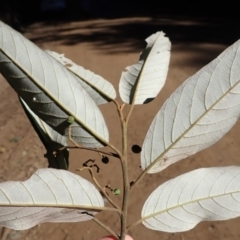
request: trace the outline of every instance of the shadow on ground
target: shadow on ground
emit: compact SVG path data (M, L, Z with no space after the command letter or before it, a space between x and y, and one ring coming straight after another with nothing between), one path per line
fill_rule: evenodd
M229 45L231 44L240 38L240 33L237 20L230 19L208 18L197 18L186 16L182 16L174 17L170 15L165 15L152 18L148 17L113 19L108 21L100 20L91 20L65 23L54 21L43 22L39 25L31 25L30 30L34 33L30 39L36 43L47 42L57 42L58 44L69 45L74 45L80 43L92 43L101 49L109 53L126 52L134 52L145 47L144 39L148 36L157 31L164 31L171 40L173 44L186 44L186 46L190 43L205 43ZM40 31L42 27L45 31Z

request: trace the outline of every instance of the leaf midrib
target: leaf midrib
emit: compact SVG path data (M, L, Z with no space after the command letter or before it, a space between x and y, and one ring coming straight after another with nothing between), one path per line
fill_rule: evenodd
M108 95L107 95L103 92L97 87L87 80L72 70L70 68L66 67L68 70L78 78L79 78L88 85L101 95L101 96L107 100L113 101L112 100L114 99L112 98ZM93 74L95 75L94 72Z
M117 209L106 207L95 206L85 205L66 204L62 204L40 203L31 203L33 204L27 203L24 204L20 203L1 203L0 201L0 208L3 207L41 207L58 208L76 209L86 210L103 211L103 210L119 212L119 210Z
M147 56L143 61L143 65L141 69L137 78L136 77L137 85L136 83L135 93L134 93L132 101L130 101L130 104L134 105L135 103L136 98L138 89L141 81L142 74L144 71L146 64L147 61L149 57L150 56L156 42L158 38L160 33L158 33L158 35L155 40L153 44L152 43L152 47L149 48L151 48ZM148 48L147 47L143 50L146 51Z
M195 203L206 200L214 198L222 197L223 196L230 195L238 193L240 193L240 190L236 190L238 191L226 192L228 193L219 194L211 196L204 197L202 198L198 198L194 200L186 202L176 205L172 206L173 207L166 208L160 211L158 211L155 213L153 213L141 219L143 221L155 216L169 211L174 209L182 207L189 204Z
M231 90L235 88L240 82L240 80L238 80L232 87L228 89L228 91L221 96L211 107L196 119L194 123L185 131L167 148L166 148L164 152L157 157L146 169L147 172L154 166L156 162L160 159L167 153L172 149L172 147L176 145L184 136L185 135L194 127L196 126L199 121L207 115L214 107L215 106L225 97L231 92Z

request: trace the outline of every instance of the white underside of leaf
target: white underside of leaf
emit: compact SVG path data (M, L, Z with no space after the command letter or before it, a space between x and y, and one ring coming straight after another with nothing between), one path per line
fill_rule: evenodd
M166 35L162 32L157 32L146 39L147 44L148 43L146 48L141 54L139 62L131 66L127 67L125 72L123 72L120 80L119 87L120 96L124 103L131 104L143 104L149 102L156 97L164 85L167 75L170 58L170 54L171 44L168 38L163 35Z
M59 54L55 52L47 50L46 52L56 59L58 61L68 69L74 74L75 74L77 78L82 85L83 87L92 98L97 105L103 104L111 101L116 98L116 92L112 84L106 80L102 77L88 70L87 70L73 62L69 59L64 56L64 54Z
M222 53L221 55L183 83L169 98L157 114L151 125L145 138L141 155L141 165L143 170L148 168L148 173L155 173L164 169L170 165L215 143L227 133L237 121L240 115L240 40Z
M20 34L9 27L0 21L0 71L9 83L26 103L34 113L47 123L55 130L59 133L68 136L69 131L65 124L68 117L73 116L76 122L72 124L72 138L79 143L85 146L94 148L103 146L100 140L108 141L108 130L101 113L97 106L73 74L72 74L56 60L48 54L26 39Z
M195 227L200 221L209 221L226 220L240 216L240 167L233 166L231 167L226 167L206 168L195 170L177 177L168 181L157 188L147 199L142 210L142 218L144 218L143 224L150 229L168 232L180 232L189 230Z
M20 100L24 105L27 110L31 115L34 119L35 121L45 134L46 136L45 138L47 142L47 138L48 139L51 141L58 143L63 146L68 146L67 142L68 138L59 134L43 121L35 114L34 113L27 105L24 101L24 100L20 98Z
M40 223L47 222L70 222L85 221L90 219L93 217L85 213L95 214L102 209L99 208L104 207L104 201L98 190L88 181L77 175L64 170L48 169L40 169L33 174L27 181L21 182L12 182L14 181L0 183L0 225L17 230L21 230L30 228ZM96 211L93 210L89 211L89 207L96 208Z

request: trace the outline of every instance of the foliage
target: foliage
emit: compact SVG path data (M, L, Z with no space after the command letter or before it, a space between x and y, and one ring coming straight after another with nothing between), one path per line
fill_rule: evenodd
M126 68L121 77L119 85L119 92L123 105L116 100L116 93L112 84L100 76L74 63L63 55L49 51L43 51L4 23L0 21L0 72L15 90L30 121L47 150L50 169L41 169L34 173L31 178L23 182L6 182L0 184L0 225L15 229L27 229L41 222L74 222L92 219L118 239L124 240L129 229L141 223L150 229L168 232L177 232L186 231L193 228L201 221L224 220L240 216L240 185L240 170L239 166L205 168L194 170L167 181L152 192L143 206L141 219L128 225L127 219L129 192L148 174L158 173L172 164L214 144L228 132L239 118L240 82L240 66L239 41L232 45L214 60L184 82L166 101L155 117L146 135L141 152L141 164L142 172L135 181L130 183L128 173L127 138L128 123L135 105L147 104L153 100L161 90L166 80L170 58L171 43L163 32L157 32L146 39L147 45L141 54L138 62ZM109 155L119 160L122 166L123 193L117 188L112 190L110 186L102 187L98 182L94 172L99 170L96 164L86 164L78 171L88 170L92 178L92 183L68 171L68 139L74 143L76 148L98 152L107 164ZM97 105L113 102L119 115L122 131L122 150L110 143L107 125ZM96 218L98 211L108 211L117 212L121 220L121 230L118 234ZM122 207L118 206L108 193L110 191L115 195L122 195ZM128 112L124 114L125 105L129 105ZM106 145L110 151L101 150ZM113 207L105 207L109 203Z

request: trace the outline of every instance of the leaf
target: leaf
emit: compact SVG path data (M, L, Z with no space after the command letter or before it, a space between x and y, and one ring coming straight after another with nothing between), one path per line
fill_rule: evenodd
M240 166L232 166L230 167L224 167L204 168L195 170L179 176L166 182L160 186L149 196L144 205L142 211L143 224L148 228L166 232L180 232L189 230L195 227L200 221L212 221L232 219L240 216Z
M92 98L97 105L103 104L111 101L116 98L116 93L114 88L112 84L100 76L88 70L87 70L73 62L69 59L64 56L64 54L59 54L53 51L51 51L47 50L46 52L56 59L58 61L75 75L83 87Z
M40 128L43 133L42 132L42 136L47 143L50 144L48 143L52 141L58 143L59 143L60 146L65 146L69 145L67 143L68 138L59 134L43 121L35 114L32 111L27 105L24 101L24 100L20 98L20 102L22 103L24 107L30 115L33 120L37 126L39 128Z
M26 39L19 33L0 21L0 71L9 83L35 114L48 124L59 133L68 137L69 131L67 120L69 116L74 117L75 121L71 126L72 139L85 146L94 148L104 146L109 139L107 127L100 111L96 105L73 74L72 74L56 60Z
M47 222L72 222L85 221L93 218L89 214L94 214L101 210L104 205L104 201L98 190L88 181L77 175L64 170L48 169L39 169L26 181L12 181L0 183L0 225L17 230L22 230L30 228L40 223ZM87 209L93 209L90 211Z
M48 152L44 155L48 159L49 165L49 167L60 169L64 169L67 170L68 168L69 163L68 159L69 157L69 153L68 149L61 150L58 154L54 154L57 150L65 146L68 146L67 141L68 140L66 137L59 134L49 126L43 121L35 114L34 114L24 101L23 99L19 98L21 104L28 118L39 137Z
M136 64L127 67L125 72L123 72L121 78L120 77L119 90L120 96L124 103L136 105L137 104L144 104L149 102L153 100L164 86L167 75L170 58L170 54L171 44L168 38L163 35L166 35L162 32L157 32L146 39L147 45L146 49L142 52L140 56L140 60Z
M228 132L236 122L240 115L240 109L239 105L240 101L240 41L237 42L228 48L218 57L184 82L167 100L157 114L150 127L144 141L141 156L141 165L143 170L147 169L147 173L155 173L161 171L170 165L199 151L208 147L216 142Z

